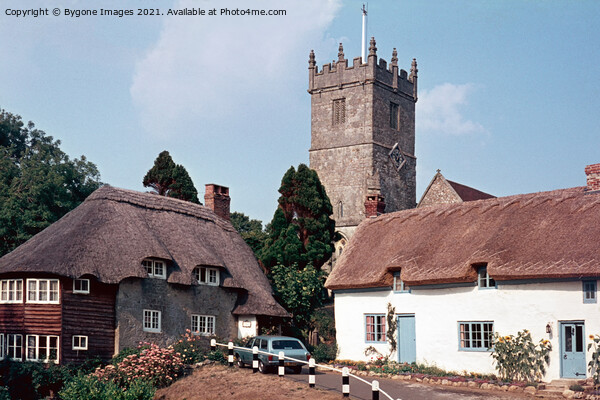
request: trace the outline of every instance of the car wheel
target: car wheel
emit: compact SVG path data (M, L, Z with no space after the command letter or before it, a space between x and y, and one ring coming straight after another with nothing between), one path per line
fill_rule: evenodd
M302 366L293 366L292 368L291 366L292 373L297 374L301 374L302 370Z
M264 364L262 360L259 360L258 365L258 371L263 374L264 374L268 373L268 369L266 365Z
M237 365L239 368L243 368L245 365L243 361L242 362L241 358L239 354L236 354L236 361Z

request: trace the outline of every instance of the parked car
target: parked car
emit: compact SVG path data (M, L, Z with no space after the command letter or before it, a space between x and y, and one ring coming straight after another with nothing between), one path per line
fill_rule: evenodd
M297 374L301 373L303 363L296 362L288 359L288 357L298 360L307 361L312 357L302 342L298 339L292 337L280 336L272 336L264 335L250 338L244 346L247 349L236 349L234 355L240 368L246 365L252 365L253 358L253 354L252 350L255 345L259 348L258 363L258 370L262 373L267 373L274 367L279 365L279 352L283 351L285 358L284 365L291 368L293 372ZM260 352L272 353L270 354L261 354Z

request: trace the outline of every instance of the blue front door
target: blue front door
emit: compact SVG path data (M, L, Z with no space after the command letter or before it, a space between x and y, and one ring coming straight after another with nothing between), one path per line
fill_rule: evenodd
M561 376L564 378L582 378L586 376L585 341L584 322L561 322L560 327L561 355Z
M397 322L398 338L398 362L403 363L411 363L416 362L416 346L415 323L415 316L413 315L398 316Z

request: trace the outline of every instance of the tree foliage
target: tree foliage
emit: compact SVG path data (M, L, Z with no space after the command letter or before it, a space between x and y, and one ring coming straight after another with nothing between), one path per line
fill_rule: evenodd
M24 124L21 117L0 109L0 255L6 254L60 218L69 211L76 207L89 195L101 185L97 167L83 156L79 159L72 159L60 149L60 141L54 139L35 127L33 123Z
M198 193L186 169L181 165L176 164L173 160L168 151L163 151L157 157L152 168L147 172L143 180L144 187L150 187L159 195L177 198L199 204Z
M230 216L230 221L234 227L257 256L263 247L266 239L267 239L267 233L263 230L262 221L253 219L251 219L243 213L237 212L233 212Z
M279 205L268 228L268 237L260 257L262 263L268 270L278 264L289 266L296 264L300 270L311 263L318 270L332 255L335 230L335 222L331 217L333 210L329 199L315 171L300 163L297 171L293 166L285 173L279 191L281 195L278 201Z

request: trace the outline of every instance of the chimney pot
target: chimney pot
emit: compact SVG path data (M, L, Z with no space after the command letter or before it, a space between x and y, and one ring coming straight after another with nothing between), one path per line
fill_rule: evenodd
M230 204L229 189L230 188L214 184L205 184L205 194L204 198L205 202L205 206L213 211L217 215L223 219L230 220Z

